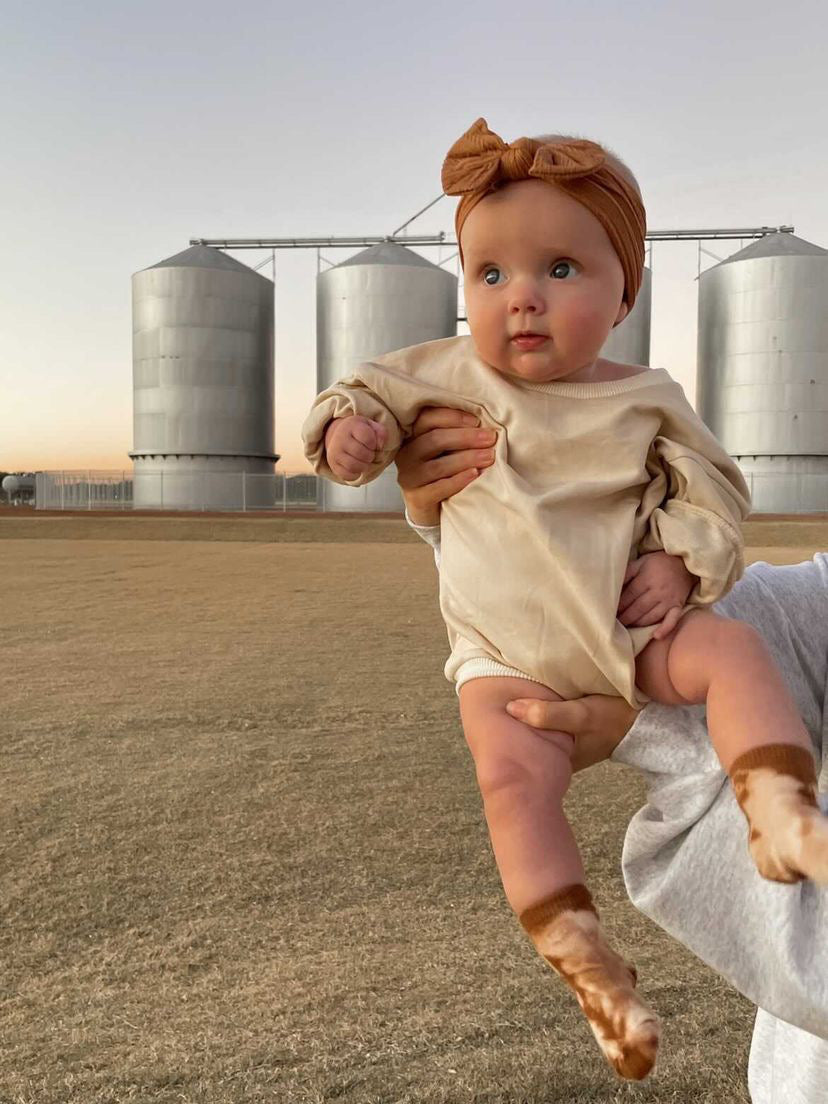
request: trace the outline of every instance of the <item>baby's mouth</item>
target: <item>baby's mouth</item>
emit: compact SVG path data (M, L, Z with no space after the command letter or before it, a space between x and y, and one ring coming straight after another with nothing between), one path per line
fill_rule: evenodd
M525 349L536 349L548 340L548 335L534 333L532 332L517 333L511 340L518 348Z

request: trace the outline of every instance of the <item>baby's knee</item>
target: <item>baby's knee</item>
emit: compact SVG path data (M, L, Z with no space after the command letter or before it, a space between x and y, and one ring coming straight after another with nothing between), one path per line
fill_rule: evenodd
M470 702L461 695L461 709L465 737L474 760L479 788L484 797L509 794L516 801L526 800L538 792L565 791L571 774L572 738L563 733L540 732L508 714L505 709L506 701L490 702L484 708L478 700L476 708L470 708Z

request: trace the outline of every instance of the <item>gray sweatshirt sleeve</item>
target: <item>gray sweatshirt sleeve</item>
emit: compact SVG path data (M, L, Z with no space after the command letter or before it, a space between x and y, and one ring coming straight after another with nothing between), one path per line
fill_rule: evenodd
M772 883L758 876L747 849L747 826L707 736L704 707L675 708L649 704L612 757L643 772L648 782L647 804L632 819L625 840L622 862L627 889L633 904L733 984L746 997L770 1013L813 1034L828 1038L828 891L806 882L791 886ZM826 685L828 681L828 554L820 553L811 561L786 568L757 563L715 608L721 614L752 623L764 637L793 694L820 758L828 748Z

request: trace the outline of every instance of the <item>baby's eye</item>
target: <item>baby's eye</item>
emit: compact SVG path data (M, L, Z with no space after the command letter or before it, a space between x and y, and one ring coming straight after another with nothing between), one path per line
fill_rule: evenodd
M558 261L551 268L550 273L554 279L564 280L571 276L576 274L577 270L573 263L568 261Z
M483 272L483 281L490 286L496 286L501 281L502 273L500 269L494 266L490 266Z

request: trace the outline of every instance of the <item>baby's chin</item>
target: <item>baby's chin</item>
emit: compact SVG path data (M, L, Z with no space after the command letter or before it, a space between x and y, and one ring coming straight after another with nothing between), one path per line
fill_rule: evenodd
M501 374L508 377L522 382L543 383L562 381L578 370L565 365L550 364L548 358L540 352L523 352L518 355L500 359L491 366Z

